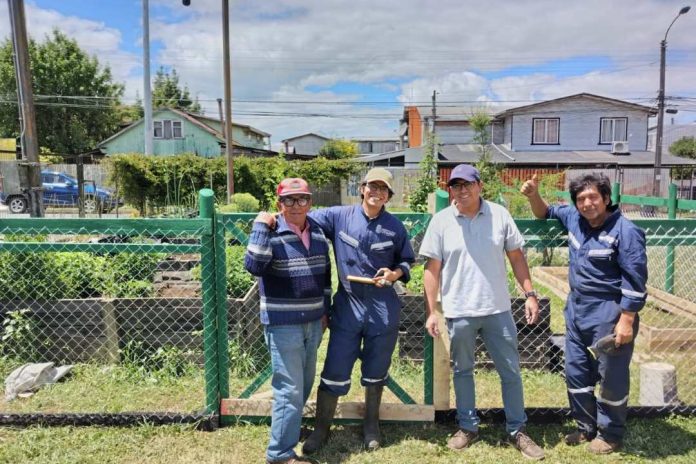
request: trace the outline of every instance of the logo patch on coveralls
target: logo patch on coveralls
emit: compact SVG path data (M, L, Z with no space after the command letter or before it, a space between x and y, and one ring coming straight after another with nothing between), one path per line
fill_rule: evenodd
M382 225L377 225L376 229L375 229L378 234L383 234L389 237L393 237L396 236L396 232L390 230L382 227Z

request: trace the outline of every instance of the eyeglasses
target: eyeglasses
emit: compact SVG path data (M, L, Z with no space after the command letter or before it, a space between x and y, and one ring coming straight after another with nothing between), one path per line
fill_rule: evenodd
M472 188L478 183L476 182L464 181L466 182L459 182L451 184L450 187L452 190L459 191L463 189L467 189L468 190Z
M287 207L291 207L296 204L302 207L307 206L310 201L310 197L301 196L303 197L281 197L280 201L283 205Z
M388 192L390 188L386 186L386 185L374 183L373 182L369 182L365 185L371 190L377 192Z

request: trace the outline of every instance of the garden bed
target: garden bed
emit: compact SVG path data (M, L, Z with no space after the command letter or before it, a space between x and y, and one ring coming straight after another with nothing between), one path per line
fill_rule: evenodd
M690 301L665 292L652 286L648 286L648 297L646 306L640 313L641 320L639 332L640 336L643 340L641 344L646 351L683 351L696 349L696 304ZM561 298L565 299L570 291L568 283L568 267L537 267L532 270L534 280L547 288Z

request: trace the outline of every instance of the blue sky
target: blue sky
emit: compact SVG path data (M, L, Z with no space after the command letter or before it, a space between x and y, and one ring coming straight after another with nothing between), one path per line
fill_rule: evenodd
M235 119L273 133L273 141L306 132L319 132L331 136L393 136L405 104L429 104L432 91L437 90L439 105L513 105L586 92L653 105L658 87L659 40L682 4L681 0L590 0L560 3L554 0L463 2L459 0L439 0L435 3L424 0L321 0L231 0L233 112ZM40 38L53 28L59 28L112 68L114 78L126 84L126 102L142 94L141 0L26 0L29 33ZM182 81L198 97L207 113L217 114L216 98L222 97L221 17L219 0L192 0L188 9L178 0L150 0L152 75L159 66L177 69ZM696 10L678 19L669 34L668 45L667 95L678 110L677 121L686 123L696 119L696 40ZM8 35L6 5L0 4L0 35Z

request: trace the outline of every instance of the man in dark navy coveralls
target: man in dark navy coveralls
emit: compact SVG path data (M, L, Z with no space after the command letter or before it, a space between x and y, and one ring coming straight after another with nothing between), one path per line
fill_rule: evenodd
M630 382L629 368L639 323L638 312L646 302L647 264L646 246L644 232L623 216L617 206L611 204L611 186L608 178L600 174L589 174L573 180L570 185L570 195L574 206L549 206L539 195L536 176L523 185L521 191L528 199L536 218L558 219L568 231L570 265L569 270L570 291L565 309L566 331L566 379L570 406L578 427L576 431L566 436L566 444L574 445L589 441L588 451L598 454L612 453L621 447L624 435ZM600 339L614 333L616 352L600 355L595 359L587 349Z

